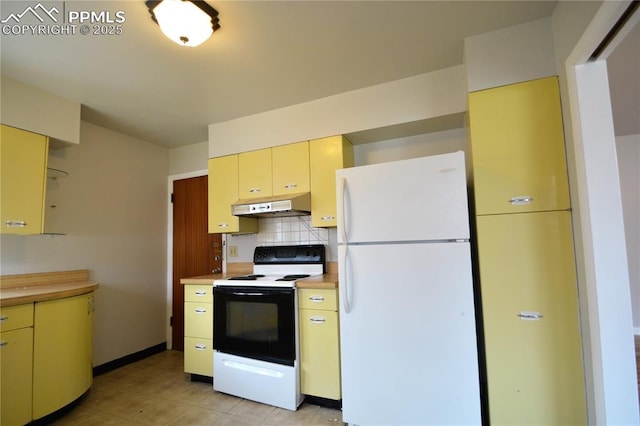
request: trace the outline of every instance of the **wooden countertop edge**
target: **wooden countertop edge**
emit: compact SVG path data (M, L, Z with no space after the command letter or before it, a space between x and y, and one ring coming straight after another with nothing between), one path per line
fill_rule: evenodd
M54 284L40 285L31 285L13 288L2 288L0 295L0 307L5 307L52 300L75 296L88 293L94 291L99 287L98 283L91 281L81 281L79 282L70 282Z

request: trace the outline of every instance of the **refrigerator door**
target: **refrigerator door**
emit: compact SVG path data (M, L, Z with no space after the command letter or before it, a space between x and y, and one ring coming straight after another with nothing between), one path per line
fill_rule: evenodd
M339 270L340 292L340 332L343 400L343 420L351 424L412 425L481 424L481 417L475 320L469 243L409 243L411 244L339 246L340 255L347 254L346 261L341 261Z
M344 243L346 239L350 243L393 241L414 241L460 239L469 239L468 207L464 153L460 152L350 168L337 171L338 243Z

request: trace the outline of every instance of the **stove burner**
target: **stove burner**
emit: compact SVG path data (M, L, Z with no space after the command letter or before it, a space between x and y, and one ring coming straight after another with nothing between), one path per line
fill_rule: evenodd
M283 277L275 280L278 281L293 281L299 279L305 278L311 276L308 274L294 274L290 275L286 275Z
M253 281L258 279L256 278L260 278L265 277L265 275L259 274L253 274L249 275L237 276L228 278L228 280L242 280L246 281L249 280Z

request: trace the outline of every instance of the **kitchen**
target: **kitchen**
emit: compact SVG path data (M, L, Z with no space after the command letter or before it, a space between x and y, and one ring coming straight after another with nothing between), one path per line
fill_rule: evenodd
M167 341L166 277L167 175L180 175L206 169L206 159L212 156L209 150L216 149L215 155L224 154L225 146L212 147L205 143L170 151L111 130L83 121L80 129L82 142L72 148L52 152L49 165L69 170L69 176L56 182L56 209L49 216L52 228L61 224L66 236L47 235L18 239L3 236L2 274L52 270L61 270L89 266L94 280L102 283L96 302L95 336L100 336L95 342L94 365L100 365ZM376 162L375 158L398 159L402 157L435 154L441 146L455 150L466 145L466 131L459 125L451 129L403 139L355 146L356 164ZM449 78L464 82L459 67L447 71L371 89L383 97L400 89L420 94L424 84L444 85ZM428 108L436 108L435 116L448 115L466 110L466 94L454 83L453 96L442 95ZM238 243L238 260L247 260L251 257L252 237L229 237ZM338 101L359 102L355 93L346 93ZM382 120L362 128L384 127L389 123ZM311 128L326 120L314 120L301 125ZM332 116L329 123L338 127L340 120ZM405 110L397 114L414 116L414 112ZM389 111L381 111L392 121L393 117ZM286 117L285 111L271 115ZM251 118L243 122L235 125L251 124ZM320 129L319 134L336 132ZM246 143L245 149L257 148ZM447 101L456 104L448 108ZM264 116L255 116L256 122ZM140 206L133 211L130 206Z

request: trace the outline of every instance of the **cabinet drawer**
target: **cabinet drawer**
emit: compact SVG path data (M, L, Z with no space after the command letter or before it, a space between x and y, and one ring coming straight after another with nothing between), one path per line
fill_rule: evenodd
M22 305L0 308L0 331L3 332L33 326L33 320L34 304L25 304Z
M184 309L185 320L184 325L184 333L185 337L213 338L213 304L211 303L185 302Z
M185 294L184 300L186 301L204 303L213 303L213 284L209 285L192 285L186 284L184 290Z
M334 289L299 289L299 309L307 309L326 310L337 311L337 291Z
M184 371L187 373L213 377L213 350L212 339L205 339L189 337L185 337L184 342Z

